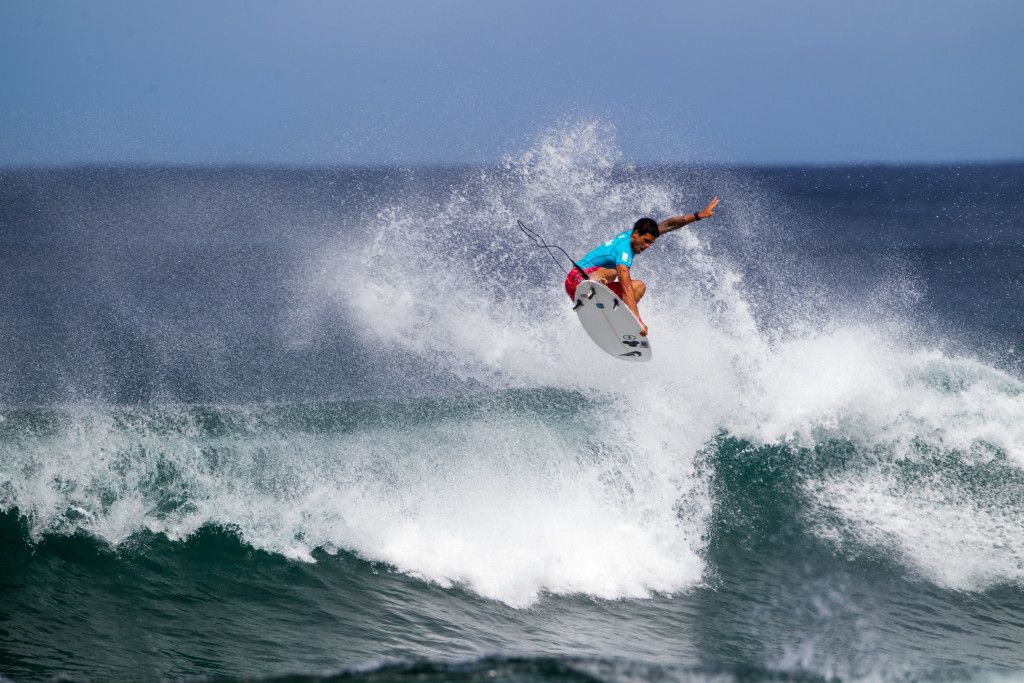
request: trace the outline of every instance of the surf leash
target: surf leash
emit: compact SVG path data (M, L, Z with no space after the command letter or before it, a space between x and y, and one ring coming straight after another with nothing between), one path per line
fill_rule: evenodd
M556 249L562 253L572 264L575 269L579 271L584 280L589 280L591 279L584 270L564 249L557 245L553 244L548 244L540 234L528 226L521 220L517 219L518 226L537 247L546 249L553 260L560 269L568 275L568 272L552 253L552 249Z

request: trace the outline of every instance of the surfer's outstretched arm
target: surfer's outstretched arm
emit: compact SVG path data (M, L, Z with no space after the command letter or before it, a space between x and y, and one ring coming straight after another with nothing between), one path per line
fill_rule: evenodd
M671 217L659 223L658 228L661 235L702 219L712 217L719 202L718 198L714 197L704 209L692 214Z

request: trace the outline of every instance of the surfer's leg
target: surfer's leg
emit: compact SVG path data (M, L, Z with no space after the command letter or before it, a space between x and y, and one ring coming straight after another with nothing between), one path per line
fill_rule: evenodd
M646 290L645 283L641 280L632 280L631 284L636 302L639 301L643 296ZM622 283L618 281L613 282L608 282L607 285L620 299L624 299Z
M641 280L632 280L631 284L633 289L635 300L638 301L644 296L646 289L645 283Z

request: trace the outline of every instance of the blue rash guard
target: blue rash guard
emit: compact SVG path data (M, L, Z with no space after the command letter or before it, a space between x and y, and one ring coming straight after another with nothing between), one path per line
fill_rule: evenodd
M587 253L583 258L578 261L578 265L585 270L593 267L614 268L618 265L631 266L634 255L630 241L632 231L627 231L622 233Z

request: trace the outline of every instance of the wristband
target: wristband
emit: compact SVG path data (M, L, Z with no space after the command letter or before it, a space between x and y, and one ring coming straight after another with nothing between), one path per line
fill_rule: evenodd
M694 222L701 220L701 217L699 216L699 212L695 212L693 215L694 217Z

